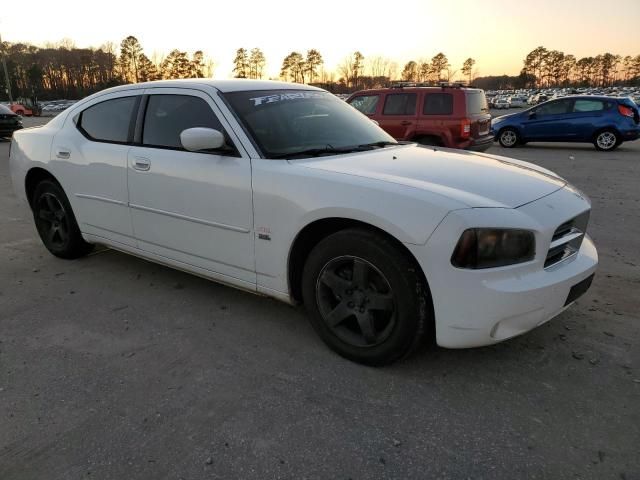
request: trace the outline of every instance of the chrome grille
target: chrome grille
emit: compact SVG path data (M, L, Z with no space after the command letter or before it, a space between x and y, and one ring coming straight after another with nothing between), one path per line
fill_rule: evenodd
M579 250L587 228L589 218L590 210L589 210L568 221L560 225L553 234L544 265L544 268L548 268L576 254Z

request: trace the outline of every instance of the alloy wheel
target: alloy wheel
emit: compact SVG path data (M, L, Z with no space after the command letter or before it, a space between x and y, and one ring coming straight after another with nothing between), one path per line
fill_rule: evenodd
M389 282L379 269L369 262L361 258L352 256L345 256L332 259L322 269L317 279L316 288L316 301L322 317L328 328L343 342L359 347L372 347L380 344L390 335L396 323L396 311L395 298Z
M68 217L61 202L51 193L43 193L38 200L37 209L38 228L42 234L44 239L54 248L61 248L65 246L69 239L69 230Z
M514 146L517 141L517 136L515 132L511 130L505 130L501 135L501 139L502 143L506 146Z
M603 132L599 134L596 140L598 146L603 150L608 150L614 147L617 143L617 139L615 134L607 131L608 132Z

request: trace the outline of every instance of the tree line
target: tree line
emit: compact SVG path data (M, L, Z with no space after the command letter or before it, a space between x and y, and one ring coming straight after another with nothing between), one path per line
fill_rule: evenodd
M323 57L319 50L291 51L282 61L278 79L301 83L310 83L336 93L346 93L361 89L385 87L395 80L433 84L443 81L462 81L484 89L537 88L564 86L608 86L613 84L640 85L640 56L622 56L609 53L577 59L572 55L556 50L549 50L541 46L528 53L523 61L523 68L518 76L478 76L475 59L469 57L457 68L451 64L444 53L440 52L430 59L410 60L400 69L397 63L389 58L380 56L366 57L358 50L347 56L331 71L325 69ZM80 98L110 86L163 79L212 77L214 64L200 49L192 55L175 48L165 56L149 58L135 36L127 36L119 45L107 43L97 48L77 48L70 40L38 47L22 43L2 42L0 48L6 59L14 98L37 96L42 99L63 98ZM233 66L233 75L237 78L261 79L265 77L267 59L259 47L248 49L243 47L236 50ZM4 76L0 74L0 90L5 91Z
M110 42L96 48L78 48L69 40L64 40L58 44L48 44L42 48L22 43L3 42L0 47L6 59L13 98L36 96L41 99L80 98L105 88L122 84L164 79L203 77L211 77L213 72L213 63L200 49L190 56L185 52L175 49L162 58L149 59L145 54L139 41L133 36L127 36L118 46ZM0 91L4 93L6 89L4 75L0 75Z

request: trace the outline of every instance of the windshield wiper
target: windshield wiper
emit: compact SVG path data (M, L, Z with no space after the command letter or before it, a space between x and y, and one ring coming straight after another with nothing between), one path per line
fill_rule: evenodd
M379 142L374 142L363 144L358 145L359 148L368 147L378 147L383 148L387 146L399 145L401 144L397 142L387 141L377 141Z
M374 149L377 143L373 143L371 144L366 144L336 148L329 145L324 148L315 148L304 150L273 155L268 157L274 159L289 159L299 157L316 157L322 155L335 155L347 153L366 151Z
M314 148L303 150L273 155L269 156L269 158L276 159L286 159L298 157L302 156L305 157L316 157L324 154L333 155L341 153L345 153L340 149L336 149L330 146L322 148Z

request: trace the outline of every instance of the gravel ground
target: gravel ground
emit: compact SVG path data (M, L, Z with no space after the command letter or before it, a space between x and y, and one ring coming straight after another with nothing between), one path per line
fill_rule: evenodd
M305 478L640 479L640 188L640 142L626 144L613 153L601 154L588 145L538 144L508 151L494 146L489 152L527 160L558 172L588 194L594 202L590 230L599 250L601 265L591 290L564 314L526 335L492 347L467 350L426 349L406 361L383 369L366 368L341 359L323 346L308 324L303 311L109 250L102 250L80 261L62 261L46 253L26 212L20 208L10 186L8 171L8 142L0 142L0 480L97 478L102 479ZM27 125L46 120L26 119Z

